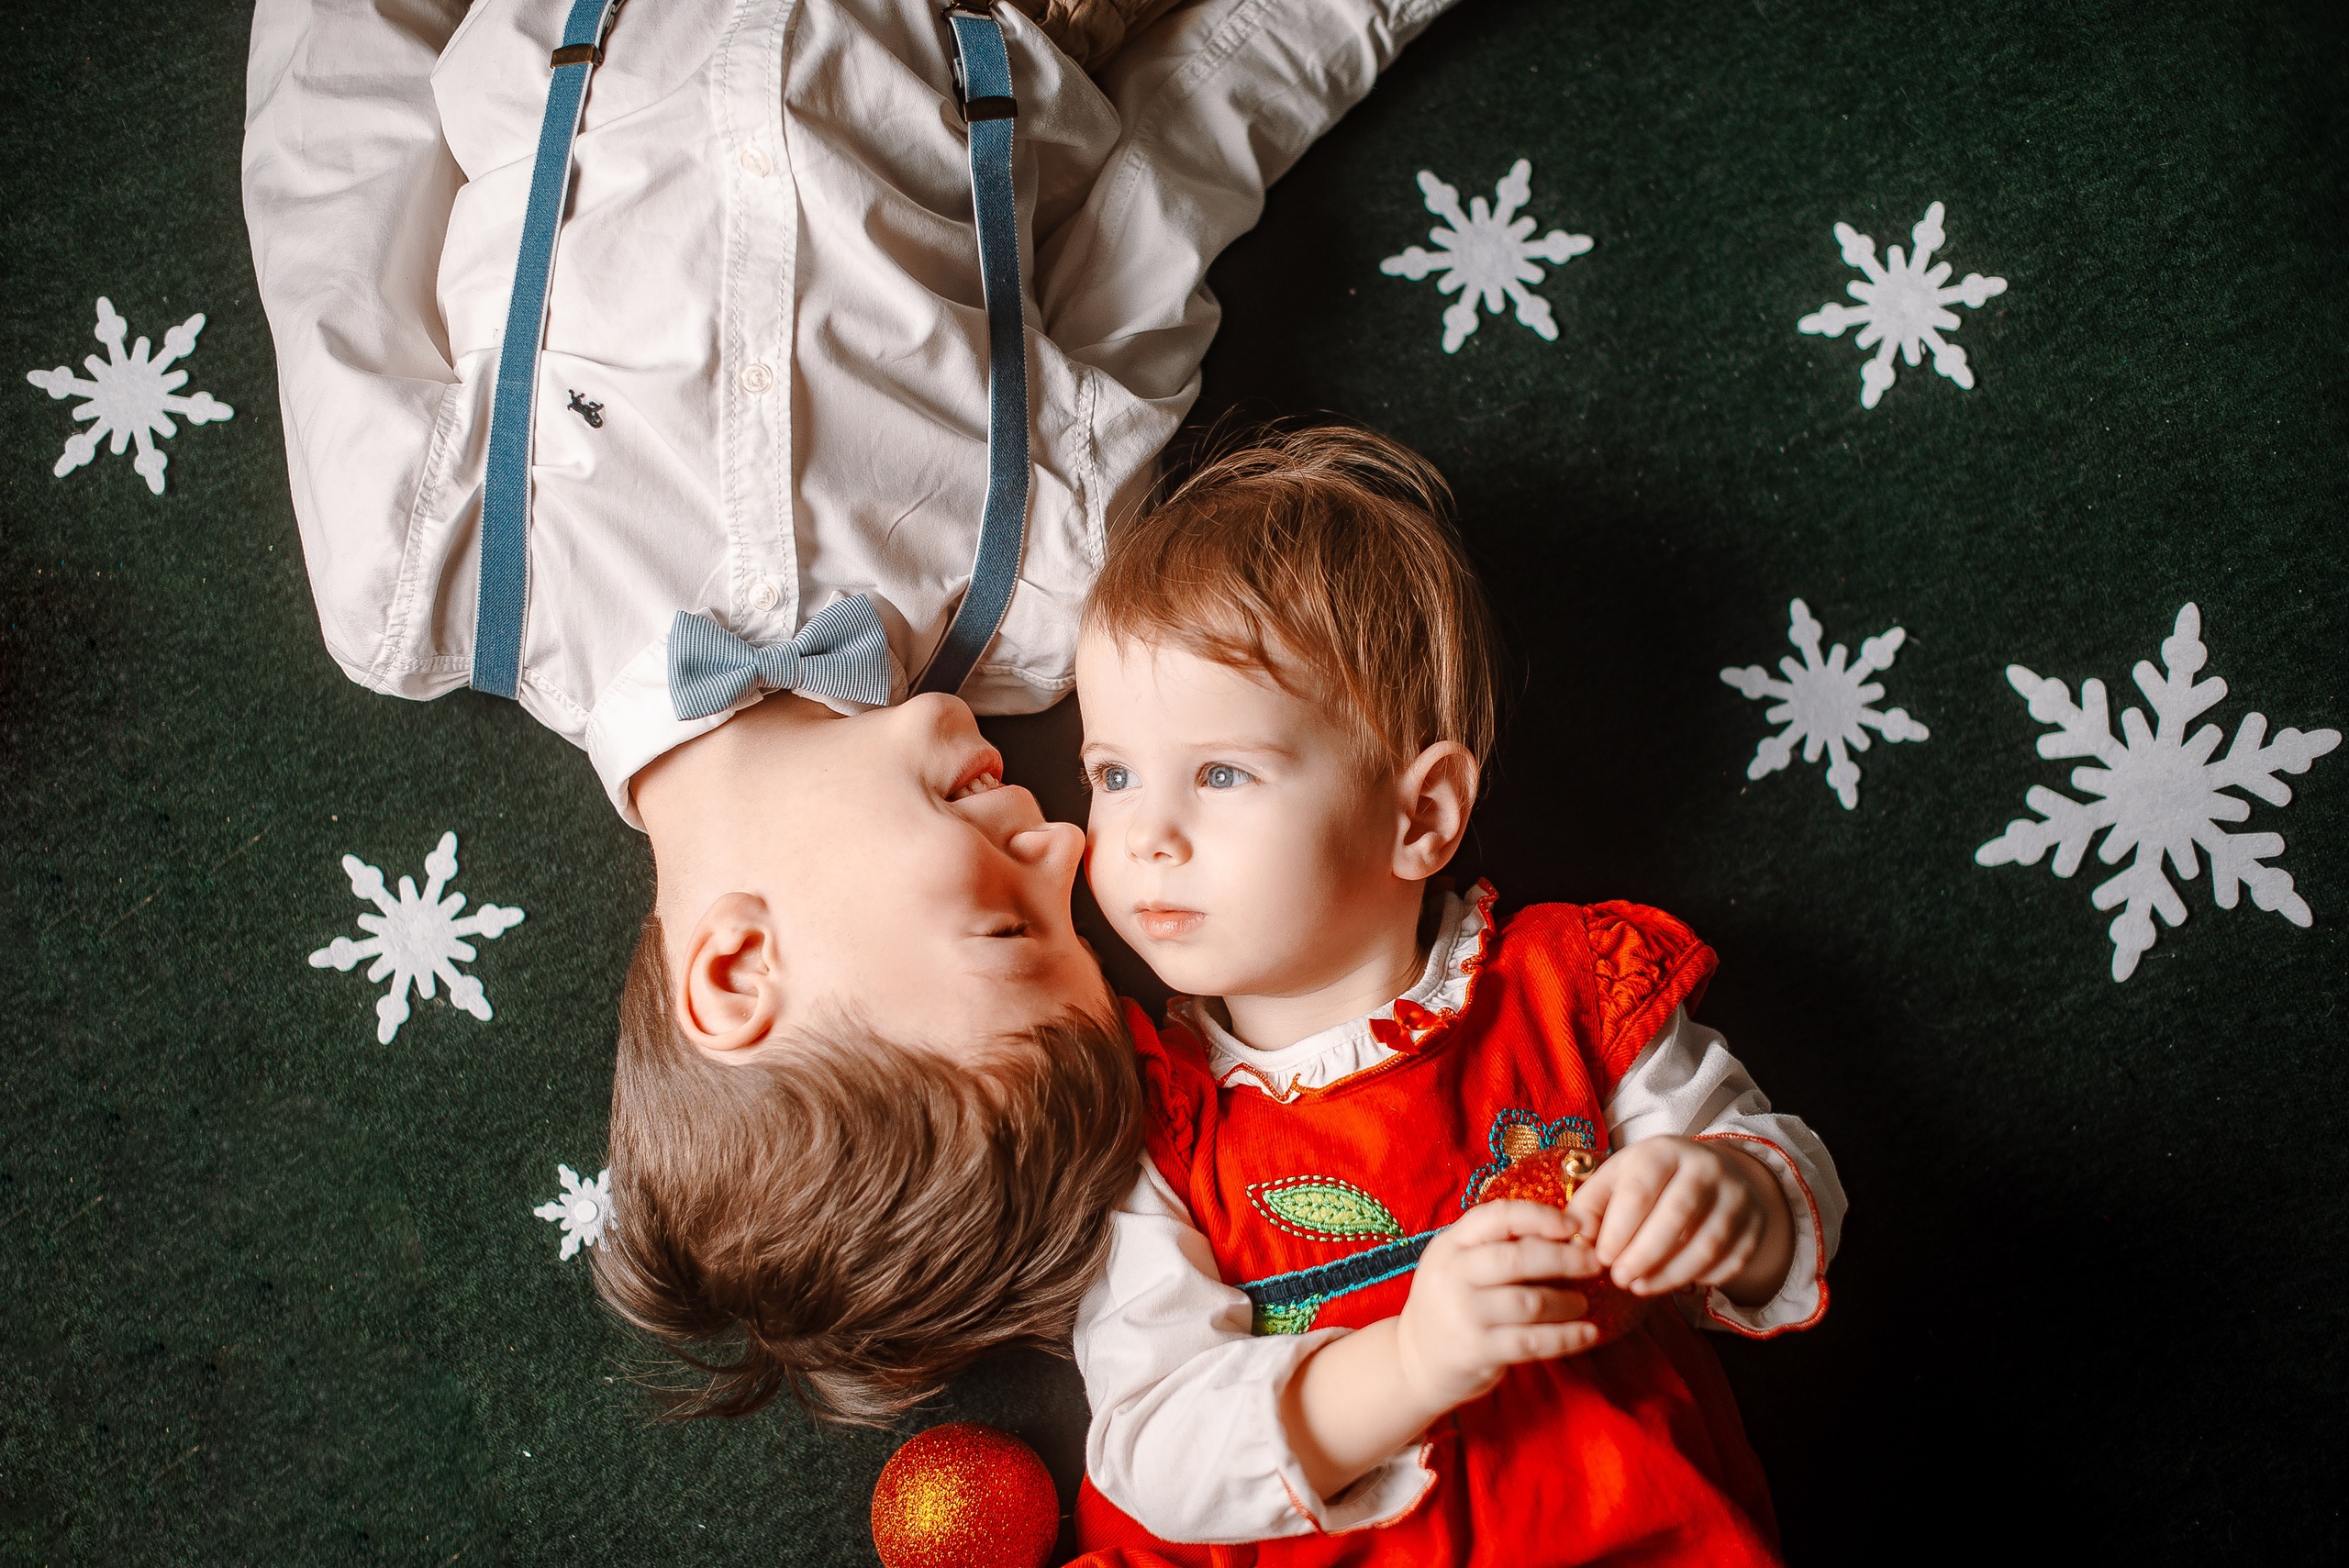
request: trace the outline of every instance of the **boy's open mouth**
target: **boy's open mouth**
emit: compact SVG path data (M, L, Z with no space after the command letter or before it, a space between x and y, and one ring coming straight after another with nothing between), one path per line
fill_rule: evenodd
M1001 758L994 750L988 749L976 757L945 798L951 803L971 798L1003 786Z
M1144 933L1154 940L1173 940L1194 933L1205 920L1204 913L1197 910L1157 905L1136 905L1134 913Z

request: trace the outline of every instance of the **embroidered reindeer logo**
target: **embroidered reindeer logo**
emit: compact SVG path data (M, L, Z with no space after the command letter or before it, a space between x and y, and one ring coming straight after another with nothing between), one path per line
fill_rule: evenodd
M584 399L582 394L575 390L572 390L567 406L569 410L579 414L591 428L600 428L603 425L602 410L604 404Z

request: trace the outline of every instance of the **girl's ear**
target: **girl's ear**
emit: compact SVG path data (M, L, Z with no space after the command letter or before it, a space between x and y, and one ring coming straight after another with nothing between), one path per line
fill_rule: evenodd
M682 1033L704 1053L720 1061L743 1061L766 1042L781 1013L784 992L778 936L764 899L738 891L718 896L699 918L687 940L684 961L674 980L674 1014Z
M1464 838L1480 782L1480 770L1474 754L1457 741L1443 740L1428 747L1404 770L1397 784L1401 826L1392 862L1395 874L1404 881L1421 882L1440 873L1452 859Z

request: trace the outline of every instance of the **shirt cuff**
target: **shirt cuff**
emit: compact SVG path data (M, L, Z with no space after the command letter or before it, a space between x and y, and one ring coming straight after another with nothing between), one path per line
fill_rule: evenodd
M1422 1440L1397 1452L1325 1501L1313 1492L1293 1451L1283 1445L1278 1474L1293 1510L1318 1533L1333 1535L1392 1525L1411 1513L1428 1496L1438 1479L1430 1462L1432 1444ZM1273 1390L1275 1411L1286 1385L1286 1377ZM1293 1376L1301 1361L1291 1363L1289 1376Z
M1792 1254L1784 1282L1773 1298L1753 1307L1738 1304L1718 1287L1706 1287L1699 1299L1700 1326L1723 1329L1759 1340L1810 1327L1823 1318L1829 1300L1826 1269L1829 1255L1820 1208L1796 1160L1777 1143L1749 1131L1714 1131L1697 1134L1697 1141L1728 1141L1768 1169L1777 1181L1789 1209L1793 1232Z

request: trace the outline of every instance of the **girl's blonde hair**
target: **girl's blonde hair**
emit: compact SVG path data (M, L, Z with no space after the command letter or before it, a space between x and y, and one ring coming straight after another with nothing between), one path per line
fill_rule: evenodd
M1430 462L1395 439L1364 428L1328 427L1263 429L1210 456L1156 508L1115 532L1085 614L1086 628L1117 639L1171 645L1219 664L1261 673L1295 695L1343 706L1362 728L1367 761L1400 768L1435 741L1455 740L1486 763L1497 733L1497 655L1487 603L1453 524L1451 490Z

